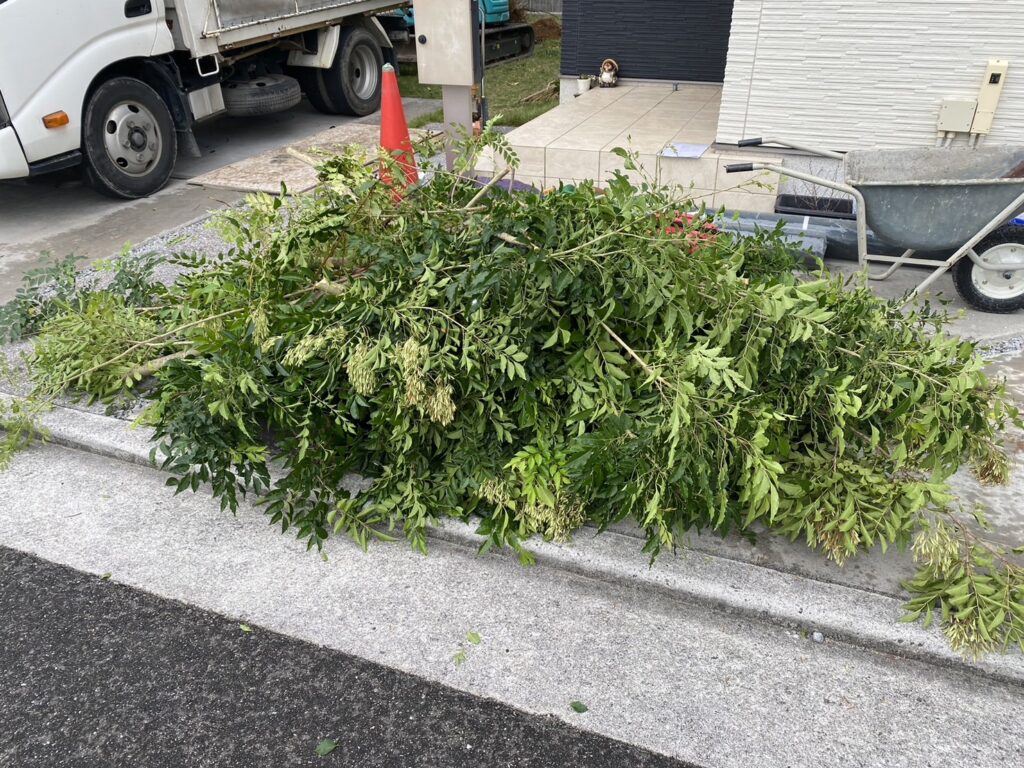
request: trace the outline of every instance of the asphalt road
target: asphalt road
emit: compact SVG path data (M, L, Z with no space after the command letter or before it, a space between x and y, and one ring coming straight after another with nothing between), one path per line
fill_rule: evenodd
M7 768L117 768L124 765L152 768L288 768L292 766L358 766L362 768L487 768L491 766L601 768L679 768L685 764L568 726L560 721L527 714L491 700L477 698L380 665L253 627L246 631L235 621L0 547L0 766ZM335 740L337 747L325 757L315 752L323 739Z

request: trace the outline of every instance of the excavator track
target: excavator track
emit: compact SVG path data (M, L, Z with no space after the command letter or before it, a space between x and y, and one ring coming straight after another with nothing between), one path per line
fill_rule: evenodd
M484 42L485 53L484 60L487 67L506 62L528 57L533 53L535 42L535 33L531 25L524 23L515 23L497 27L488 28L485 33Z

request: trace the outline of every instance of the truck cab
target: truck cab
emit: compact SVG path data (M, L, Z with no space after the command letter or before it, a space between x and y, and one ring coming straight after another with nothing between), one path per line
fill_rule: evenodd
M20 178L81 164L88 183L102 193L127 199L147 196L167 183L180 147L198 152L191 130L196 122L224 112L242 117L287 109L299 101L304 90L315 108L331 114L367 115L379 108L381 69L392 43L372 14L403 4L394 0L367 0L328 4L315 0L0 0L0 179Z
M0 4L0 134L0 178L12 178L78 163L86 95L94 79L117 61L148 58L168 53L174 48L170 32L163 22L163 3L135 0L129 3L52 0L3 0Z

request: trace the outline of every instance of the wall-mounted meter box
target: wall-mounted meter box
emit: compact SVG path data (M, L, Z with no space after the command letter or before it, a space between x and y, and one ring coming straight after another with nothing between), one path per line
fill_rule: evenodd
M944 98L941 103L939 114L937 129L940 132L969 133L974 120L977 107L977 101L972 99Z
M479 81L477 66L479 43L479 29L477 0L414 0L417 67L418 79L421 83L433 85L472 86Z

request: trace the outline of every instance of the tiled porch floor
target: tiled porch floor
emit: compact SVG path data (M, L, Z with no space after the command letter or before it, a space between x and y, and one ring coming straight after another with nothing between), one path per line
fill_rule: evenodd
M726 163L753 159L734 149L726 155L711 146L698 158L661 157L662 149L674 143L714 145L721 99L721 85L708 84L644 84L594 89L510 132L508 138L522 161L515 177L525 182L548 187L561 181L574 184L584 180L606 181L616 170L623 170L623 159L611 151L620 147L636 153L640 171L627 173L637 181L643 178L665 186L684 188L694 199L711 207L764 211L772 210L778 178L764 173L757 180L766 187L752 183L754 174L727 176L722 168ZM485 172L495 170L493 158L484 157L478 169ZM779 160L758 155L756 159L763 162Z

